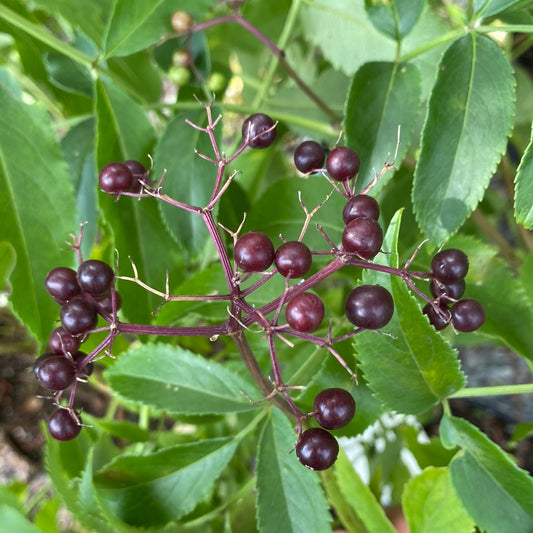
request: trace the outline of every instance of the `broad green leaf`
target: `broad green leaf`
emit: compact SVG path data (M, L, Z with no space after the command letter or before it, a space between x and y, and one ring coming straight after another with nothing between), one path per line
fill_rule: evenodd
M489 17L497 14L502 12L507 9L514 6L525 5L524 0L475 0L474 7L477 13L481 12L483 17Z
M317 531L323 533L331 531L331 520L326 499L320 486L318 474L307 469L299 463L293 450L296 436L287 418L277 409L273 409L270 417L263 429L259 442L257 462L257 518L259 530L263 533L278 532L288 533Z
M402 497L402 504L409 528L410 533L471 533L474 528L473 520L469 517L458 498L452 486L449 470L445 468L428 467L421 473L412 479L406 484Z
M384 533L391 533L396 530L386 516L382 507L368 486L363 482L344 452L341 449L337 460L334 466L334 475L344 499L361 522L368 532L378 531Z
M511 128L514 105L514 80L511 67L496 43L488 37L470 34L455 41L447 50L441 61L438 77L432 92L422 136L420 157L415 172L413 191L413 200L416 217L422 231L435 245L440 244L456 232L480 201L506 145L507 138Z
M490 533L509 531L515 533L525 533L533 531L533 478L525 471L519 468L505 452L480 431L465 420L455 417L447 416L442 419L440 428L443 439L449 444L459 445L463 450L453 459L450 465L451 480L455 490L464 507L473 519L478 527Z
M121 355L119 360L106 372L106 378L114 392L131 401L155 407L161 410L177 413L194 415L203 414L217 414L244 411L252 408L249 398L256 399L258 394L250 385L223 366L213 361L207 360L183 349L166 344L145 344Z
M166 170L166 176L163 183L162 192L177 201L203 208L208 203L214 186L217 173L217 166L200 157L195 150L209 157L214 157L213 150L207 134L196 129L185 122L186 118L200 127L207 127L207 118L205 110L180 112L172 118L155 147L153 176L161 176ZM209 234L201 217L174 206L161 202L159 206L166 226L181 248L188 251L191 255L196 255L203 249ZM222 124L220 122L214 133L218 142L220 142ZM212 114L216 119L217 111L215 107Z
M110 20L105 39L104 52L107 57L114 56L124 56L132 54L146 48L160 40L170 29L170 22L173 12L178 9L188 11L194 14L200 14L212 4L213 0L181 0L178 4L171 0L117 0Z
M8 282L10 276L16 264L16 253L12 245L8 242L4 241L0 241L0 291L6 291L10 289Z
M378 30L394 39L399 41L410 32L418 20L424 8L425 4L425 0L394 0L387 2L380 0L365 0L365 5L366 11L371 21Z
M22 512L15 508L2 503L0 503L0 521L2 529L7 532L28 533L42 533L42 530L33 524L26 518Z
M51 83L66 91L74 93L78 93L91 98L94 84L89 70L78 62L58 53L47 53L44 58L45 65L49 74Z
M412 64L400 65L393 63L366 63L357 72L353 78L346 102L344 125L347 144L356 150L361 160L361 166L358 176L358 185L359 191L370 183L386 164L392 162L399 141L396 163L398 166L410 145L414 127L416 123L420 102L420 74L418 68ZM375 195L393 176L394 171L390 168L371 191Z
M422 313L419 304L410 293L405 284L399 277L368 270L363 274L363 284L380 284L391 292L395 305L395 312L391 321L383 329L386 335L368 330L355 335L354 342L362 369L370 387L378 398L389 408L402 413L418 414L428 409L441 399L445 398L463 386L464 381L455 352L434 329ZM376 260L381 263L397 266L398 257L396 250L400 218L398 214L391 221L382 249L391 253L378 255Z
M70 178L61 154L55 132L48 116L40 106L28 106L13 96L4 86L0 85L0 106L3 110L0 120L0 196L2 203L0 214L0 241L9 241L16 253L16 265L12 272L10 280L13 290L11 301L15 312L39 340L47 338L58 315L58 307L44 290L44 280L47 272L58 265L72 266L74 254L62 252L65 248L65 241L71 232L76 230L75 209Z
M94 479L98 499L107 510L128 524L142 527L161 526L172 520L177 520L194 509L211 491L214 484L234 454L238 442L225 438L221 438L176 446L140 456L126 454L117 458L95 474Z
M515 217L518 222L528 229L533 229L533 124L530 142L523 155L515 177L515 197L514 201Z

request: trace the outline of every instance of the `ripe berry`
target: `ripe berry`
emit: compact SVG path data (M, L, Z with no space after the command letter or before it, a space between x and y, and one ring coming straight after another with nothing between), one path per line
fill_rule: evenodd
M297 331L309 333L317 329L320 325L324 317L325 311L324 305L319 297L311 293L303 293L294 297L286 306L285 315L286 320L290 327Z
M325 151L322 145L315 141L310 140L306 141L303 141L296 149L294 153L294 162L297 169L301 172L305 174L309 173L315 170L321 169L324 163L325 157Z
M378 329L386 325L392 317L394 310L394 304L393 299L389 291L380 285L362 285L352 290L346 299L345 310L347 317L352 323L358 327L369 329Z
M337 458L339 450L339 446L335 437L323 428L310 428L303 432L296 445L296 454L300 462L305 466L313 470L324 470L332 466Z
M50 335L49 340L49 346L52 351L57 354L64 354L68 353L73 354L78 351L81 344L81 340L79 337L75 337L69 334L62 326L54 329Z
M45 353L40 356L35 362L33 370L35 377L40 384L47 389L56 391L63 390L70 386L74 380L75 374L75 369L74 364L71 358L65 355Z
M485 321L485 312L483 306L478 301L471 299L464 299L453 304L450 309L452 326L458 331L463 332L471 332L480 328Z
M94 365L92 361L82 366L81 365L83 361L87 355L85 352L79 351L73 355L73 360L76 373L77 376L82 379L88 379L94 370Z
M353 253L364 259L372 259L380 251L383 241L383 232L378 222L371 218L366 217L364 218L356 218L349 222L344 229L342 237L342 241L343 247L346 252Z
M260 272L269 268L274 259L275 253L273 244L268 236L260 232L248 232L239 238L235 244L234 251L234 257L237 265L245 272Z
M435 279L430 280L430 292L434 298L439 298L440 302L445 303L452 303L462 297L465 291L465 282L464 278L462 278L450 283L443 283Z
M259 113L249 116L244 122L242 128L242 136L245 141L247 140L250 147L258 149L268 147L273 143L276 138L276 127L274 122L268 115Z
M346 181L354 177L358 173L360 166L360 160L358 154L349 147L342 146L333 148L326 159L326 169L331 178L337 181Z
M307 245L299 241L290 241L282 244L276 251L274 261L278 271L283 276L293 278L302 276L308 272L312 263L312 255L310 250Z
M423 313L427 316L430 323L438 332L443 329L449 324L450 318L450 313L446 304L442 303L439 305L439 309L443 312L438 312L435 308L431 303L427 303L423 308Z
M53 438L60 441L66 441L74 439L81 432L81 421L77 415L70 409L63 408L59 408L51 415L48 421L48 431Z
M380 209L378 202L371 196L364 194L359 194L350 198L344 207L342 215L344 223L347 224L356 218L370 218L377 221L379 219Z
M143 186L141 182L146 182L147 180L148 172L142 163L136 160L127 160L122 163L129 168L133 176L133 182L131 188L131 192L139 193L142 192Z
M80 294L81 290L77 280L76 273L73 269L66 267L56 267L48 273L45 279L45 287L48 293L59 303L63 303Z
M104 166L100 172L99 177L99 184L102 191L113 195L124 192L130 191L134 182L134 178L132 172L124 163L116 162L112 162Z
M338 388L330 388L322 391L315 397L313 404L313 410L317 423L325 429L334 430L341 428L348 424L354 417L356 407L354 398L349 392L344 389Z
M103 296L99 297L96 301L97 308L103 312L109 314L109 315L113 314L112 295L111 291ZM115 291L115 307L117 312L121 307L121 298L119 293Z
M82 290L95 297L99 297L109 292L114 279L114 273L111 267L103 261L97 260L86 260L78 268L77 276L78 282Z
M63 328L72 335L78 335L87 332L95 327L97 323L97 314L93 305L80 298L71 300L63 305L60 312L60 318Z
M436 279L444 283L451 283L456 281L465 277L468 271L469 263L466 254L460 250L456 249L445 249L437 253L433 258L431 262L431 271Z

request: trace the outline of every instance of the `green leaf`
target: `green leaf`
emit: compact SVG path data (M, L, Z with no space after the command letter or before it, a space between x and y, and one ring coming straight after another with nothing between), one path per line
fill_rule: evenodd
M54 130L48 116L41 107L27 105L15 98L4 86L0 85L0 106L3 110L0 120L0 196L2 203L0 214L0 241L9 241L17 255L17 262L10 279L13 290L11 300L15 312L39 340L47 338L58 315L58 307L44 290L44 280L47 272L58 265L71 266L75 255L59 253L65 246L65 241L75 228L75 211L72 188L66 166L62 157Z
M425 0L394 0L387 2L380 0L365 0L365 6L367 14L374 25L377 29L390 37L399 41L410 32L418 20L424 8L425 4Z
M334 475L344 499L361 522L368 532L393 533L395 530L391 523L386 516L382 507L368 486L363 482L344 452L341 449L337 460L334 466Z
M489 17L497 14L515 5L524 4L524 0L475 0L474 7L477 13L481 12L483 17Z
M105 38L104 51L106 57L115 56L126 56L146 48L160 40L170 29L171 14L178 9L188 11L194 14L201 14L212 4L214 0L181 0L178 6L174 0L116 0L114 9Z
M128 524L141 527L160 526L172 520L177 520L194 509L211 491L214 484L234 454L238 442L228 438L221 438L180 445L142 456L126 455L120 456L94 475L94 481L98 499L107 510Z
M78 62L58 53L47 53L44 58L44 62L50 78L50 81L59 88L72 93L78 93L91 98L94 84L89 70Z
M402 504L408 525L410 533L471 533L474 528L473 520L468 516L454 490L451 482L449 470L445 468L428 467L421 473L409 481L405 486L402 497Z
M497 533L510 530L514 533L525 533L533 531L533 478L525 471L517 467L509 456L478 429L465 420L447 415L441 422L441 432L448 443L458 444L463 450L450 463L451 480L456 492L464 507L475 521L478 527L490 533Z
M207 161L195 153L195 149L209 157L214 157L213 150L207 134L196 129L185 122L186 119L203 128L208 124L205 109L179 113L172 118L155 147L153 176L161 176L166 170L166 175L163 185L163 193L180 202L200 207L204 207L208 203L214 186L218 167ZM209 234L201 217L171 205L161 202L159 206L165 223L170 233L183 250L187 251L192 255L196 255L203 249ZM220 122L214 133L219 143L222 125ZM213 108L213 114L216 119L217 111Z
M511 67L496 43L488 37L470 34L455 41L448 49L441 60L439 74L432 92L422 136L420 157L415 172L413 191L414 210L420 227L425 235L437 246L456 232L480 201L506 145L512 123L514 96L514 80Z
M418 414L428 409L437 402L453 393L464 385L464 377L460 370L456 353L432 327L404 283L399 277L368 270L363 273L363 284L380 284L391 292L395 305L395 312L391 321L383 329L386 335L372 331L364 331L354 336L354 342L361 365L369 386L384 404L395 411L411 414ZM390 254L381 254L375 259L380 263L397 265L398 258L396 251L400 217L398 212L389 226L382 249L387 250Z
M295 444L295 433L288 420L278 409L273 409L270 417L263 429L259 442L257 462L257 517L259 530L263 533L280 532L286 533L318 531L325 533L331 530L331 520L326 499L319 483L318 475L307 469L299 463L294 453L290 453Z
M10 288L8 282L10 276L15 266L16 262L16 253L13 247L10 243L5 241L0 241L0 291L5 291Z
M19 510L2 503L0 503L0 521L2 529L7 532L28 533L42 533L42 530L30 522Z
M163 344L145 344L121 355L119 360L106 372L105 376L111 387L116 393L134 402L152 406L165 411L190 415L215 414L244 411L252 408L249 398L255 398L258 394L248 384L220 364L205 359L181 348Z
M361 166L358 176L358 185L359 191L370 183L375 176L384 168L386 162L392 162L398 142L398 128L400 128L400 142L396 162L400 163L410 145L417 118L421 94L420 73L417 67L411 64L401 65L394 63L366 63L357 72L353 78L346 102L344 125L347 144L356 150L361 160ZM393 171L389 170L377 183L371 194L375 194L393 177Z
M533 124L532 126L531 139L523 155L515 177L515 191L514 208L516 221L528 229L533 229Z

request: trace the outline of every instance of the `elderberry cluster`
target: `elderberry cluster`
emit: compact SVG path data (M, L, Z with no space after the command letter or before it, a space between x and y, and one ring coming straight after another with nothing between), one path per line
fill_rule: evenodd
M58 407L48 420L48 429L51 436L60 441L70 440L76 437L81 429L81 418L72 407L73 395L66 406L61 406L58 402L65 390L74 385L77 380L87 380L93 371L93 362L88 354L80 350L81 344L87 339L89 332L96 327L99 314L107 317L120 308L120 297L118 293L111 290L114 283L114 272L108 264L98 260L88 260L81 263L76 271L67 267L56 267L49 272L45 280L45 288L52 298L61 306L60 313L61 326L54 329L49 338L48 351L39 356L33 367L35 377L41 386L55 392L55 401Z

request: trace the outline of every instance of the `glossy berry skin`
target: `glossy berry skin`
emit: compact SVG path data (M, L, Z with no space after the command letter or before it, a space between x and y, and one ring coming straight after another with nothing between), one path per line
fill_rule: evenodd
M442 283L435 279L430 280L430 292L434 298L439 298L440 302L445 303L452 303L462 297L465 291L465 281L463 277L454 282L448 283Z
M112 293L111 291L103 296L99 297L96 301L97 308L101 311L110 315L114 314L113 313L113 306ZM120 310L122 301L119 293L115 291L115 307L116 311Z
M346 426L354 417L356 406L354 398L349 392L344 389L338 388L330 388L322 391L315 397L313 404L313 410L317 423L322 427L329 430L335 430Z
M60 319L63 327L70 335L77 335L85 333L94 328L97 323L97 314L93 305L82 299L73 299L62 306L60 313Z
M59 441L68 441L73 439L81 432L81 421L75 413L69 409L58 408L50 417L47 424L50 435L55 439Z
M303 432L296 445L296 454L299 461L308 468L319 471L329 468L333 465L337 458L339 450L339 446L335 437L323 428L310 428Z
M63 390L70 386L73 382L75 377L75 369L74 364L71 358L65 355L53 354L45 353L36 360L33 370L35 378L45 388L56 391Z
M324 305L319 297L311 293L303 293L294 297L286 306L285 315L286 320L290 327L296 331L308 333L317 329L320 325L324 317L325 311Z
M431 271L434 277L435 278L443 283L452 283L465 277L468 271L469 263L466 254L460 250L456 249L445 249L437 253L433 258L431 262Z
M103 261L97 260L86 260L78 268L77 276L78 282L82 290L94 297L102 296L109 292L114 280L114 273L111 267Z
M272 242L268 236L260 232L248 232L240 237L235 244L234 251L234 258L239 268L246 272L260 272L269 268L274 260L275 252Z
M49 346L52 352L59 354L64 354L68 353L73 354L78 351L81 344L81 340L79 337L75 337L71 335L61 326L54 329L50 335L49 340Z
M378 222L371 218L366 217L364 218L356 218L349 222L344 229L342 239L343 249L347 252L357 254L360 258L368 260L374 258L380 251L383 241L383 232Z
M305 174L321 169L323 166L325 158L325 151L322 145L315 141L309 140L307 141L303 141L296 149L293 157L296 168L301 172Z
M360 166L360 160L358 154L349 147L341 146L333 149L328 155L326 159L326 169L329 175L333 180L342 182L351 179L358 173Z
M76 373L77 376L82 379L88 379L94 370L94 365L92 361L88 363L82 367L81 365L83 361L87 355L84 351L77 351L73 356L73 360Z
M269 147L275 141L277 133L274 121L267 115L262 113L261 113L250 115L244 122L242 128L242 137L245 142L248 138L248 145L253 148L259 149Z
M369 329L378 329L384 326L389 322L393 315L394 309L394 304L393 299L389 291L380 285L362 285L352 290L346 299L345 308L346 315L350 322L358 327Z
M443 303L440 304L439 307L442 313L437 312L433 305L428 302L423 308L422 312L427 316L430 323L438 332L443 329L450 323L450 313L447 306Z
M477 300L469 299L463 299L453 304L450 309L452 326L458 331L463 332L471 332L480 328L485 321L485 312L483 307Z
M357 218L370 218L377 221L379 219L380 209L378 202L371 196L364 194L359 194L349 199L344 207L342 215L344 223L347 224Z
M130 187L131 192L138 193L142 192L143 186L141 182L143 181L146 182L147 180L148 172L142 163L136 160L127 160L122 163L129 168L133 176L133 182L131 188Z
M45 287L48 293L59 303L63 303L77 296L81 293L81 289L78 283L76 273L73 269L66 267L56 267L48 273L45 279Z
M102 191L112 195L130 191L134 183L134 178L132 172L124 163L118 162L112 162L104 166L100 172L99 177L99 184Z
M294 278L302 276L308 272L312 263L312 255L310 250L307 245L299 241L289 241L284 243L276 250L274 262L278 271L282 276L287 277Z

